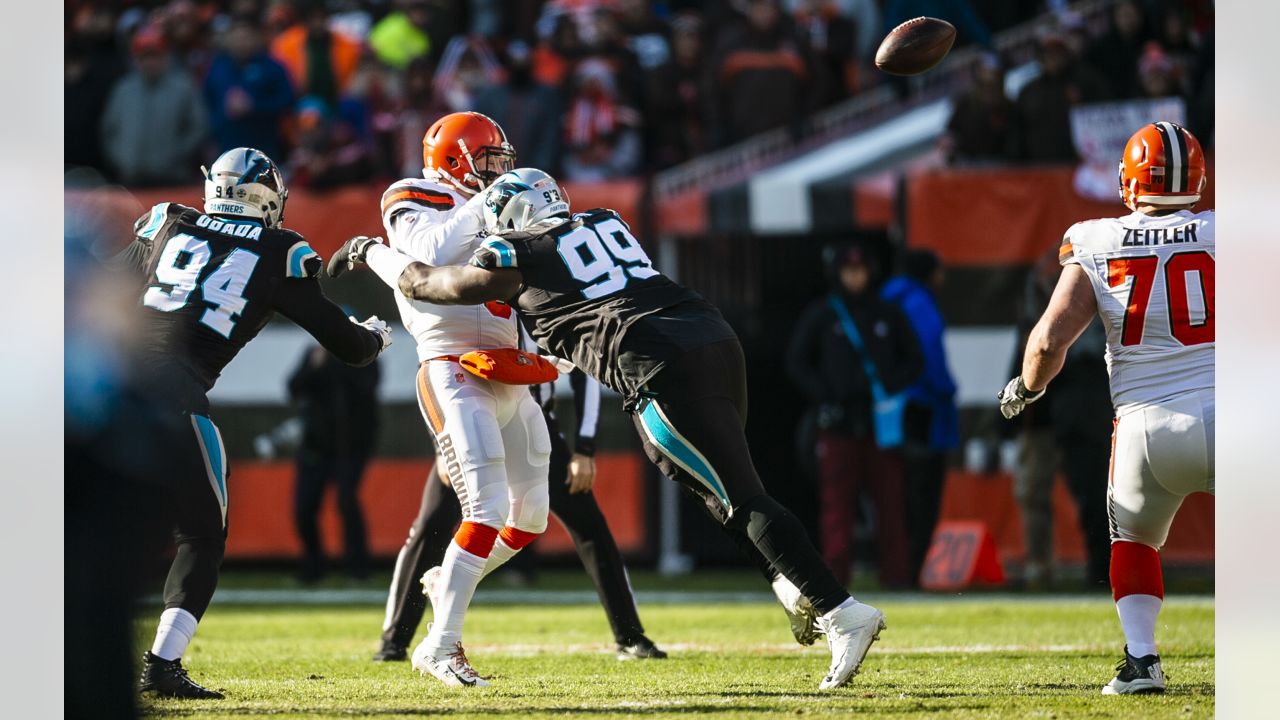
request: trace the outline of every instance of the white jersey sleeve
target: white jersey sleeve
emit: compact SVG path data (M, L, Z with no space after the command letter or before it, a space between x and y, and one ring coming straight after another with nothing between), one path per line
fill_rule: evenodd
M1107 335L1107 360L1113 401L1118 416L1189 393L1215 387L1215 240L1213 211L1194 213L1184 210L1156 217L1136 212L1124 217L1087 221L1070 227L1064 238L1058 255L1062 264L1078 264L1088 274Z
M482 199L478 195L468 200L449 185L429 179L410 178L394 183L384 192L381 205L383 223L390 247L431 266L463 265L474 255L483 234ZM460 355L473 350L515 347L518 341L514 313L510 307L493 303L477 306L437 305L409 299L393 287L405 329L416 339L419 360Z
M426 180L406 179L393 184L384 192L381 204L383 222L391 247L431 266L441 266L465 263L474 251L473 242L483 231L482 198L478 195L468 200L455 191L442 184Z

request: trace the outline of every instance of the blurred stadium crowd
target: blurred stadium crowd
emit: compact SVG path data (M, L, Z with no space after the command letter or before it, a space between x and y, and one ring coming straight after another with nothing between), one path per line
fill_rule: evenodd
M520 161L573 182L643 176L773 128L800 125L814 112L892 80L871 65L877 42L890 27L919 14L951 18L959 29L958 45L991 46L993 34L1053 10L1059 22L1039 36L1040 76L1006 96L1003 58L990 51L976 67L972 88L959 98L943 147L952 161L1074 161L1068 115L1074 104L1124 98L1179 95L1186 99L1189 127L1210 145L1213 120L1213 5L1209 0L1117 2L1103 24L1087 23L1060 0L1009 2L994 0L509 0L67 0L65 19L65 158L68 165L94 168L131 188L197 183L196 166L232 146L256 146L283 164L292 186L321 188L368 180L418 175L422 129L444 112L473 108L497 119L523 154Z

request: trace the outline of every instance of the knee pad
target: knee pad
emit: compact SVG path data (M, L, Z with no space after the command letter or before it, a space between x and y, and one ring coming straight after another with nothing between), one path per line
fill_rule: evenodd
M536 403L531 399L521 404L520 413L521 421L525 429L528 440L528 462L531 467L540 468L549 465L552 448L550 435L546 422L541 410Z
M546 530L550 506L548 486L545 477L535 482L514 484L510 488L511 498L510 511L507 522L508 526L528 533L539 534Z

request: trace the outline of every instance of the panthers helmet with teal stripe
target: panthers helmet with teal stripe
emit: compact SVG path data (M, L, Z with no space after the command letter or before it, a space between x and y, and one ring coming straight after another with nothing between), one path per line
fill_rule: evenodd
M531 168L520 168L499 176L485 192L484 207L485 227L490 234L512 230L523 231L534 225L554 219L568 219L570 210L567 195L550 175L540 170Z
M282 224L288 192L278 167L265 153L252 148L240 147L225 152L207 169L202 167L205 177L204 210L211 215L227 215L260 219L266 227L278 227Z

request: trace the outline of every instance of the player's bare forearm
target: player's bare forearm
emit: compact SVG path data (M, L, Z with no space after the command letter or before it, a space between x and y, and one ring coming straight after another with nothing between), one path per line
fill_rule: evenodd
M400 275L399 289L407 297L435 304L450 305L473 305L487 302L508 300L518 292L521 282L520 271L513 269L490 270L471 266L432 267L416 261L409 264Z
M1065 267L1046 310L1030 334L1024 354L1021 377L1026 388L1031 391L1041 390L1061 371L1067 351L1089 325L1097 313L1096 299L1085 271L1079 265L1071 264Z

